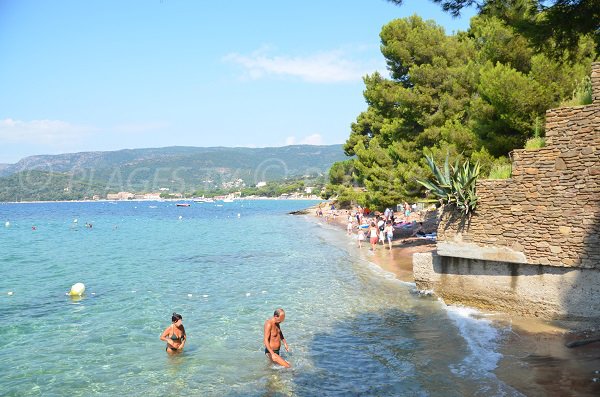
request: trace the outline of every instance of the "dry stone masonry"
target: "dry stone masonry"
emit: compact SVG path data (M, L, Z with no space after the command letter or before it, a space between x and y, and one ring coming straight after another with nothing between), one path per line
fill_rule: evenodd
M600 199L600 62L592 63L593 104L589 105L548 110L546 114L546 147L534 150L515 150L512 154L512 178L505 180L482 180L477 182L477 192L480 199L476 211L469 219L452 210L444 210L438 229L437 255L416 255L413 265L417 287L421 289L432 289L447 301L489 308L501 308L527 315L554 318L600 317Z
M439 251L446 251L453 256L461 257L461 250L470 258L532 264L600 269L600 63L593 63L594 96L599 100L590 105L548 110L546 114L546 147L535 150L515 150L512 154L512 178L507 180L480 180L477 185L477 192L480 199L476 212L470 220L463 220L455 214L445 213L438 231ZM478 249L482 255L469 255L470 248Z

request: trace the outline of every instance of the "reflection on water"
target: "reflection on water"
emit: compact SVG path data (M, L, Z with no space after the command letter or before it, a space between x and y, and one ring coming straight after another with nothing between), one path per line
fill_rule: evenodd
M67 389L70 396L111 395L292 396L379 395L458 396L521 395L494 375L506 331L465 312L451 313L439 301L413 293L411 284L398 282L386 273L349 254L347 240L338 240L340 233L285 214L309 203L273 201L265 202L236 202L220 207L204 205L186 207L183 221L181 209L163 201L137 207L136 203L67 203L0 206L0 219L11 219L11 229L1 230L0 291L14 291L14 295L0 294L0 359L3 363L0 379L4 395L63 395ZM290 370L274 369L265 359L262 346L262 325L276 307L284 307L288 315L282 328L293 351L288 357L294 367ZM159 338L174 311L183 314L188 340L184 354L169 356ZM85 282L86 294L80 302L63 295L74 282ZM72 219L95 224L93 229L72 228ZM33 235L29 225L40 225Z

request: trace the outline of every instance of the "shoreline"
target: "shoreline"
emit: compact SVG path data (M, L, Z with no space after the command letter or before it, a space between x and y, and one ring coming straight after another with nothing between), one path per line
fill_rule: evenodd
M582 322L563 322L521 317L510 313L484 311L474 308L496 327L509 330L500 340L498 351L502 356L496 368L492 371L500 380L527 396L585 396L600 395L600 340L571 348L566 345L581 340L592 340L600 337L600 329L582 327ZM369 249L368 241L365 241L359 255L382 269L392 273L400 281L414 283L412 264L412 254L416 252L428 252L436 249L435 241L412 237L404 237L400 236L394 238L391 251L380 244L373 254L366 258L363 252ZM338 216L334 217L328 205L322 205L324 221L346 235L348 210L335 210ZM318 205L293 213L317 218L315 212L319 206Z
M190 198L178 198L180 199L171 198L169 199L142 199L110 200L106 199L90 200L55 200L21 201L0 201L0 205L5 204L29 204L52 203L79 203L102 202L111 202L115 203L120 202L170 202L193 201L196 199ZM324 201L320 199L308 198L294 198L266 197L243 197L234 199L234 201L243 201L247 200L251 201L262 200L275 200L298 201ZM223 200L216 200L213 202L218 202Z

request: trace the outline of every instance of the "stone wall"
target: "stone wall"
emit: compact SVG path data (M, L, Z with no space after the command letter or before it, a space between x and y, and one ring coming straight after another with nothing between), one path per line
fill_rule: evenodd
M446 302L551 319L585 319L600 322L600 207L600 63L593 63L592 68L593 100L591 105L548 110L546 114L546 147L535 150L515 150L512 154L512 178L505 180L482 180L477 182L477 193L480 199L476 211L469 217L448 209L442 212L438 229L437 252L413 255L413 271L417 288L423 290L432 290Z
M592 70L591 77L593 89L593 103L600 103L600 67L598 67L598 63L594 63L592 66Z
M546 147L535 150L515 150L512 155L512 177L507 180L482 180L477 183L477 192L480 199L477 209L470 219L464 219L458 214L446 211L443 215L438 230L438 251L439 255L529 264L600 269L600 63L593 63L594 96L597 100L591 105L548 110L546 114Z

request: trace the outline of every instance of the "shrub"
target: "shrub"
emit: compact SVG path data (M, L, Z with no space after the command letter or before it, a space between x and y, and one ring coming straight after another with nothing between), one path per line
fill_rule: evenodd
M561 106L576 106L587 105L592 103L592 98L593 92L591 79L589 76L585 76L577 85L573 92L571 99L561 103Z
M432 156L425 155L426 160L434 178L430 180L422 180L418 179L417 182L425 187L443 204L457 205L455 206L466 214L476 209L478 198L476 194L476 181L480 172L480 167L478 161L472 166L468 159L461 165L458 158L453 166L449 166L448 156L446 156L443 172L435 163Z
M527 140L525 145L525 149L527 150L531 150L543 148L545 145L545 138L543 137L534 137Z
M489 174L488 179L508 179L511 177L512 171L512 166L513 165L504 163L505 164L499 163L495 163L492 167Z
M525 149L528 150L539 149L545 147L545 138L541 136L542 126L541 122L539 117L536 117L535 120L534 132L534 136L526 141L525 145Z

